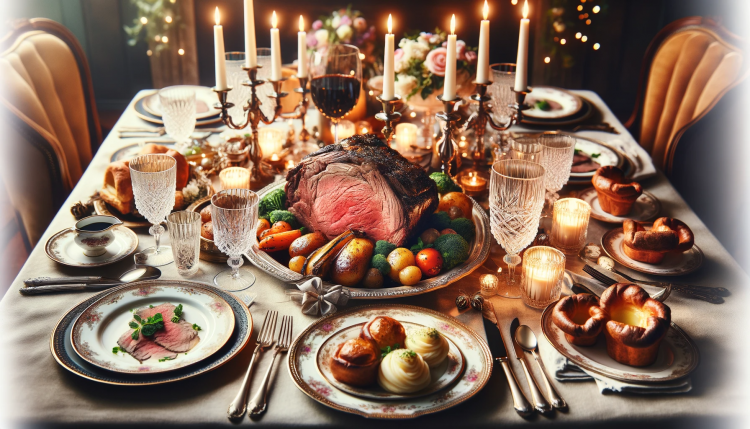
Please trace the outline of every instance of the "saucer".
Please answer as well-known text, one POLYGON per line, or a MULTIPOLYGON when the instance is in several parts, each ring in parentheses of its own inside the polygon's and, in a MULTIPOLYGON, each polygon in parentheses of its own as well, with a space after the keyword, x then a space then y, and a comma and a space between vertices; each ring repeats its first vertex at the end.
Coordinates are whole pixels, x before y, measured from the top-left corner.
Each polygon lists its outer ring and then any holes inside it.
POLYGON ((659 214, 661 207, 659 200, 652 194, 646 191, 641 194, 635 202, 631 210, 627 216, 616 216, 604 211, 601 207, 596 189, 592 187, 584 190, 579 193, 578 197, 589 204, 591 207, 591 217, 606 222, 611 223, 622 224, 624 220, 631 219, 638 222, 648 221, 654 218, 659 214))
POLYGON ((49 258, 59 263, 70 266, 79 267, 97 267, 111 264, 121 260, 134 252, 138 246, 138 237, 133 231, 123 226, 118 226, 112 229, 115 239, 106 249, 106 251, 103 255, 91 257, 84 254, 83 251, 74 241, 76 233, 74 229, 67 229, 59 232, 52 236, 47 242, 45 246, 45 250, 49 258))

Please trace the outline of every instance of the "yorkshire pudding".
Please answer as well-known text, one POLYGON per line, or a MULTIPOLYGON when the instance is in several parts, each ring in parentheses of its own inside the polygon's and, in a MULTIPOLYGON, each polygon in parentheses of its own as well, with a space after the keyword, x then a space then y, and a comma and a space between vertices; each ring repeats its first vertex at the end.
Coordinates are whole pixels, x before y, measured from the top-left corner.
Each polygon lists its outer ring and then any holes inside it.
POLYGON ((385 316, 375 316, 363 326, 360 336, 362 338, 372 340, 377 344, 379 350, 388 347, 395 349, 404 347, 406 336, 405 330, 402 324, 393 318, 385 316))
POLYGON ((606 212, 616 216, 623 216, 630 212, 634 203, 643 192, 641 185, 636 182, 624 183, 625 177, 622 170, 613 166, 606 166, 597 169, 592 179, 593 185, 597 192, 601 208, 606 212))
POLYGON ((377 377, 381 353, 374 341, 361 338, 355 338, 346 341, 340 345, 335 353, 331 358, 331 372, 334 378, 339 381, 348 384, 356 386, 366 386, 375 383, 377 377))
POLYGON ((647 232, 643 226, 632 220, 624 220, 623 225, 624 236, 623 243, 623 250, 626 255, 634 260, 646 263, 657 264, 662 261, 666 253, 672 252, 679 253, 685 252, 693 247, 694 241, 693 233, 687 225, 681 221, 672 218, 662 217, 655 221, 651 230, 647 232))
POLYGON ((552 322, 565 333, 565 337, 568 342, 575 345, 584 346, 589 346, 595 344, 605 322, 605 317, 604 313, 599 306, 599 301, 596 296, 588 294, 577 294, 561 299, 554 308, 552 314, 552 322))
POLYGON ((618 362, 628 365, 641 367, 650 365, 655 361, 660 344, 669 329, 671 314, 669 307, 651 298, 645 290, 634 284, 617 283, 611 286, 601 295, 600 306, 604 313, 607 321, 604 329, 608 355, 618 362))

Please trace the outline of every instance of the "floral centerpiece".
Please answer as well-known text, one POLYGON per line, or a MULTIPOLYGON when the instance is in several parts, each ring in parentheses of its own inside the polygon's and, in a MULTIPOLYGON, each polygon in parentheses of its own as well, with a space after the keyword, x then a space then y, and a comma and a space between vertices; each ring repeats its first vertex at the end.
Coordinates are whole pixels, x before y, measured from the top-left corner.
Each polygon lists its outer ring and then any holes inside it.
MULTIPOLYGON (((411 104, 418 101, 425 101, 436 96, 443 87, 447 57, 447 50, 446 33, 438 29, 433 33, 422 32, 415 36, 408 36, 401 39, 399 45, 394 54, 396 79, 395 88, 396 93, 411 104)), ((457 86, 465 92, 471 90, 469 83, 476 72, 477 53, 475 48, 469 48, 464 41, 458 39, 456 43, 457 55, 457 86)))
POLYGON ((350 5, 345 9, 335 11, 329 16, 323 16, 312 23, 312 30, 307 33, 307 49, 315 50, 324 48, 331 44, 350 44, 356 46, 364 56, 362 60, 363 71, 365 79, 379 74, 382 67, 382 51, 376 47, 376 30, 374 26, 370 26, 360 11, 352 10, 350 5))

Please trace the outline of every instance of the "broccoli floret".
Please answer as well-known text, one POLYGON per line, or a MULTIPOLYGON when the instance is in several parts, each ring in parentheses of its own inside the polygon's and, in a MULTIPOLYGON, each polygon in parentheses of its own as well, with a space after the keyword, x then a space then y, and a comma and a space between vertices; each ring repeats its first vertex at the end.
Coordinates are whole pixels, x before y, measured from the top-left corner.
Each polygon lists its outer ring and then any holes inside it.
POLYGON ((469 256, 469 244, 464 238, 457 234, 449 234, 438 237, 433 244, 435 249, 438 250, 443 258, 443 270, 446 271, 467 260, 469 256))
POLYGON ((383 276, 388 276, 390 272, 391 267, 387 260, 385 256, 381 254, 376 254, 372 259, 371 266, 379 270, 383 276))
POLYGON ((461 236, 468 242, 474 239, 475 233, 475 227, 472 221, 468 219, 464 218, 458 218, 451 221, 450 228, 457 232, 461 236))
POLYGON ((447 212, 441 212, 436 212, 430 215, 427 220, 427 227, 436 229, 440 231, 447 228, 450 228, 451 219, 447 212))
POLYGON ((279 221, 284 221, 290 224, 293 229, 297 229, 300 225, 296 218, 291 212, 284 210, 275 210, 270 212, 269 216, 271 225, 279 221))
POLYGON ((391 243, 384 240, 380 240, 375 243, 374 254, 377 255, 382 255, 386 257, 394 250, 398 247, 391 243))
POLYGON ((259 217, 263 218, 267 218, 270 213, 275 210, 285 210, 286 195, 283 189, 277 189, 270 192, 263 197, 259 202, 258 208, 259 212, 259 217))
POLYGON ((433 172, 429 177, 436 182, 437 188, 439 193, 443 194, 451 192, 462 192, 463 190, 452 180, 450 176, 444 173, 440 172, 433 172))

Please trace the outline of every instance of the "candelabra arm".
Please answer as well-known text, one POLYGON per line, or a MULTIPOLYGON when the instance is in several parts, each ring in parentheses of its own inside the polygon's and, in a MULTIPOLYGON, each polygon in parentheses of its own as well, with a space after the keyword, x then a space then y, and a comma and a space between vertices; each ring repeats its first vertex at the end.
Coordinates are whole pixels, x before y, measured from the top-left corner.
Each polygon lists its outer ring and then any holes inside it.
POLYGON ((275 81, 273 80, 269 80, 273 87, 274 92, 271 95, 271 97, 276 99, 276 105, 274 109, 273 117, 269 118, 263 112, 259 110, 259 117, 262 122, 268 125, 272 124, 277 118, 281 117, 281 111, 283 107, 281 103, 281 99, 287 96, 288 93, 280 91, 282 83, 287 79, 283 78, 275 81))
POLYGON ((393 99, 387 100, 378 95, 377 100, 380 101, 383 107, 383 111, 375 115, 375 118, 385 123, 385 125, 382 129, 383 134, 389 143, 394 133, 394 123, 399 121, 401 116, 400 112, 395 111, 396 107, 399 103, 401 99, 396 95, 393 99))
POLYGON ((228 87, 224 89, 219 89, 215 87, 211 89, 217 94, 219 101, 218 103, 214 104, 214 108, 221 111, 220 118, 221 116, 222 121, 228 128, 237 130, 246 128, 250 122, 249 116, 247 116, 245 122, 240 125, 236 124, 231 116, 228 112, 235 104, 227 101, 228 92, 232 90, 232 87, 228 87))
MULTIPOLYGON (((459 113, 455 112, 455 105, 462 100, 458 97, 451 100, 444 100, 441 95, 437 98, 444 103, 444 111, 436 114, 436 117, 444 122, 443 131, 442 136, 436 145, 436 150, 440 160, 440 165, 441 171, 452 177, 451 170, 451 163, 457 158, 458 148, 457 143, 453 137, 454 131, 458 128, 458 124, 462 121, 459 113)), ((466 121, 467 125, 470 122, 466 121)))

